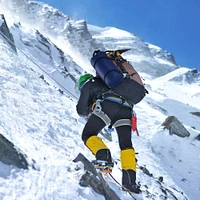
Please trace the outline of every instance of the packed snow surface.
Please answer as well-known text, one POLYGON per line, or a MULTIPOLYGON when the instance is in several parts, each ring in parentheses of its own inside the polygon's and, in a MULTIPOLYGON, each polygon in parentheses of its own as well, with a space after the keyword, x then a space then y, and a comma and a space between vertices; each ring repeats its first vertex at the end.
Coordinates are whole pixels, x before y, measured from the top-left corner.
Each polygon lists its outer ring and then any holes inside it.
MULTIPOLYGON (((22 170, 15 167, 6 165, 0 161, 0 199, 5 200, 55 200, 59 199, 98 200, 104 199, 104 197, 96 193, 90 187, 80 187, 79 181, 84 172, 83 165, 72 161, 81 151, 90 161, 95 158, 84 145, 81 139, 81 134, 85 123, 84 119, 79 117, 76 112, 76 105, 79 94, 76 85, 77 80, 81 73, 88 71, 94 72, 83 52, 76 49, 70 43, 66 37, 46 33, 46 39, 42 36, 45 32, 41 26, 35 29, 26 22, 13 25, 14 18, 9 14, 9 9, 4 12, 11 32, 19 50, 15 53, 0 35, 0 128, 0 132, 27 156, 29 160, 35 160, 37 169, 22 170), (63 74, 63 67, 67 68, 68 72, 63 74), (36 30, 43 34, 40 35, 36 30)), ((138 120, 139 137, 133 132, 132 141, 137 153, 138 166, 145 166, 152 173, 154 178, 145 175, 141 170, 137 168, 137 181, 141 183, 141 188, 145 190, 145 184, 151 193, 155 195, 154 199, 162 199, 163 193, 155 177, 164 177, 163 186, 173 192, 178 200, 184 199, 197 200, 200 195, 200 155, 199 151, 200 143, 196 138, 200 133, 199 117, 191 114, 191 112, 199 112, 200 108, 199 79, 189 84, 183 77, 191 70, 187 68, 176 68, 172 71, 169 63, 169 72, 160 77, 154 78, 147 71, 142 73, 146 78, 145 83, 149 93, 134 109, 137 114, 138 120), (176 116, 190 133, 190 137, 182 138, 175 135, 169 135, 168 130, 164 130, 161 125, 168 116, 176 116)), ((122 38, 131 39, 137 37, 130 33, 111 27, 102 28, 90 25, 89 28, 94 37, 98 42, 98 36, 103 45, 113 47, 112 45, 107 43, 107 38, 113 38, 115 42, 115 47, 127 47, 125 43, 121 43, 122 38)), ((113 159, 119 163, 113 168, 113 176, 121 183, 121 175, 119 159, 120 151, 116 133, 112 132, 112 142, 106 140, 103 136, 99 135, 111 149, 113 159)), ((130 195, 122 191, 117 185, 108 180, 109 184, 122 200, 133 199, 130 195)), ((150 66, 153 62, 149 57, 145 60, 144 51, 135 58, 141 58, 150 66)), ((159 47, 149 44, 150 48, 160 52, 159 47)), ((125 56, 127 59, 136 56, 128 52, 125 56)), ((168 194, 168 199, 175 199, 172 195, 168 194)), ((159 58, 161 63, 167 60, 159 58)), ((143 195, 141 199, 150 199, 143 195)), ((0 5, 5 5, 0 0, 0 5)), ((39 3, 39 8, 44 5, 39 3)), ((141 50, 148 48, 144 46, 141 50)))

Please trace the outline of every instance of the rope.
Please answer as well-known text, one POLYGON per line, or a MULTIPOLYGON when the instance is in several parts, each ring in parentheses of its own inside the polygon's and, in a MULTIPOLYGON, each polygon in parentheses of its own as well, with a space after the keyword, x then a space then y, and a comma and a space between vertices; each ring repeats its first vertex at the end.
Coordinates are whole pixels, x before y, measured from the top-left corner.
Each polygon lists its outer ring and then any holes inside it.
POLYGON ((69 93, 74 99, 75 100, 77 100, 77 97, 66 88, 53 78, 53 77, 40 67, 40 65, 39 65, 25 53, 16 45, 15 44, 15 43, 10 40, 4 33, 3 34, 1 30, 0 33, 10 44, 11 44, 17 48, 15 49, 17 49, 28 59, 34 64, 48 76, 52 80, 57 84, 63 89, 69 93))
POLYGON ((132 198, 136 200, 136 199, 130 191, 128 190, 115 179, 111 173, 108 173, 110 177, 111 177, 113 181, 117 183, 123 190, 129 193, 132 198))

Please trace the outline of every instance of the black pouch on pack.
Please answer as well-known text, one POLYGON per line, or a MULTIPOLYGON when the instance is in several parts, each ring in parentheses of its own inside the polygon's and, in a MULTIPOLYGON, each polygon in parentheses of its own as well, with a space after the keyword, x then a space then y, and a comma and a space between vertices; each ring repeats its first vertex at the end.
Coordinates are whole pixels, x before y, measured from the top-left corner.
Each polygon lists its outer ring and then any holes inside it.
POLYGON ((138 103, 145 97, 146 93, 144 86, 141 85, 137 82, 128 78, 124 78, 123 82, 117 87, 113 89, 114 92, 123 97, 129 101, 130 101, 134 104, 136 104, 138 103))

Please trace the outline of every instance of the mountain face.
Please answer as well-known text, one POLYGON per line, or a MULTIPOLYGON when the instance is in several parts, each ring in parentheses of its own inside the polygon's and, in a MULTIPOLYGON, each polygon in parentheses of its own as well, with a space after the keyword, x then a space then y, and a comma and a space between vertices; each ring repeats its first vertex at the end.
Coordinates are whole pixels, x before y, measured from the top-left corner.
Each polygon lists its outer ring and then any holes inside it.
MULTIPOLYGON (((77 87, 77 80, 85 71, 95 73, 90 63, 90 59, 95 49, 106 50, 130 48, 132 49, 122 55, 136 68, 145 79, 145 83, 149 93, 142 102, 135 106, 138 118, 138 126, 142 137, 137 137, 133 134, 134 147, 139 153, 137 157, 139 166, 146 166, 154 176, 148 177, 138 170, 138 179, 142 184, 142 189, 147 188, 151 195, 147 197, 143 196, 143 199, 199 199, 200 164, 198 151, 200 144, 196 139, 200 134, 199 116, 191 113, 199 113, 200 107, 200 74, 196 69, 182 68, 175 60, 174 56, 165 50, 147 42, 129 32, 112 27, 103 28, 88 24, 83 20, 76 21, 57 10, 45 4, 32 1, 20 0, 0 0, 0 12, 5 18, 0 18, 0 28, 5 22, 9 30, 3 33, 13 37, 14 48, 1 32, 0 37, 0 96, 0 133, 25 153, 30 160, 35 160, 39 170, 20 170, 14 167, 6 165, 0 162, 0 199, 13 199, 17 196, 21 199, 74 199, 104 199, 103 197, 95 193, 90 188, 83 188, 79 186, 80 177, 84 172, 83 167, 72 162, 80 151, 91 160, 94 158, 85 147, 81 140, 81 133, 85 123, 76 113, 76 104, 79 94, 77 87), (169 135, 169 130, 163 130, 162 124, 168 116, 175 116, 184 126, 190 134, 187 138, 181 138, 176 135, 169 135), (165 179, 162 184, 156 178, 161 176, 165 179)), ((117 136, 113 133, 111 142, 106 141, 112 150, 113 159, 119 160, 119 150, 117 136)), ((111 183, 115 191, 121 199, 132 199, 111 183)), ((120 183, 121 173, 116 167, 113 173, 120 183)))
MULTIPOLYGON (((47 5, 40 3, 23 1, 8 0, 10 1, 1 1, 6 10, 10 11, 9 15, 17 14, 19 21, 23 21, 23 23, 32 24, 32 28, 36 29, 49 38, 53 38, 57 37, 61 41, 63 46, 72 46, 74 50, 78 53, 84 54, 84 58, 86 58, 86 60, 90 59, 94 50, 99 49, 103 50, 107 49, 126 48, 131 48, 132 50, 126 53, 125 56, 135 67, 139 71, 144 73, 148 71, 148 75, 155 77, 161 76, 166 74, 175 69, 179 68, 173 56, 165 50, 153 45, 147 43, 138 37, 130 33, 121 30, 119 35, 119 31, 115 28, 104 28, 100 29, 96 32, 94 26, 88 26, 84 20, 76 21, 71 19, 57 10, 47 5)), ((59 48, 64 48, 66 47, 61 47, 59 44, 59 48)))

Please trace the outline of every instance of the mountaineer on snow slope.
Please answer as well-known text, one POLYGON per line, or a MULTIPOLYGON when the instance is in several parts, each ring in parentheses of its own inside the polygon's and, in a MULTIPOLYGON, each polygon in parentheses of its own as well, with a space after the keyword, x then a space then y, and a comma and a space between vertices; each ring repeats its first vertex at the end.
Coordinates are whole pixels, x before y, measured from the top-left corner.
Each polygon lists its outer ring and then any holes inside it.
POLYGON ((96 159, 94 162, 95 167, 100 169, 106 173, 110 173, 112 171, 113 163, 110 149, 106 145, 98 136, 98 134, 105 126, 114 127, 118 135, 119 145, 121 151, 120 154, 120 158, 122 169, 122 186, 133 193, 140 193, 141 191, 139 186, 136 182, 136 160, 135 151, 133 147, 131 139, 132 127, 131 118, 132 120, 133 106, 138 103, 144 98, 146 91, 138 72, 120 55, 124 52, 120 50, 103 52, 98 50, 94 52, 91 62, 96 71, 96 76, 87 73, 81 76, 78 82, 78 87, 81 93, 77 105, 77 113, 81 116, 87 118, 87 123, 86 123, 82 133, 82 139, 87 148, 95 155, 96 159))

